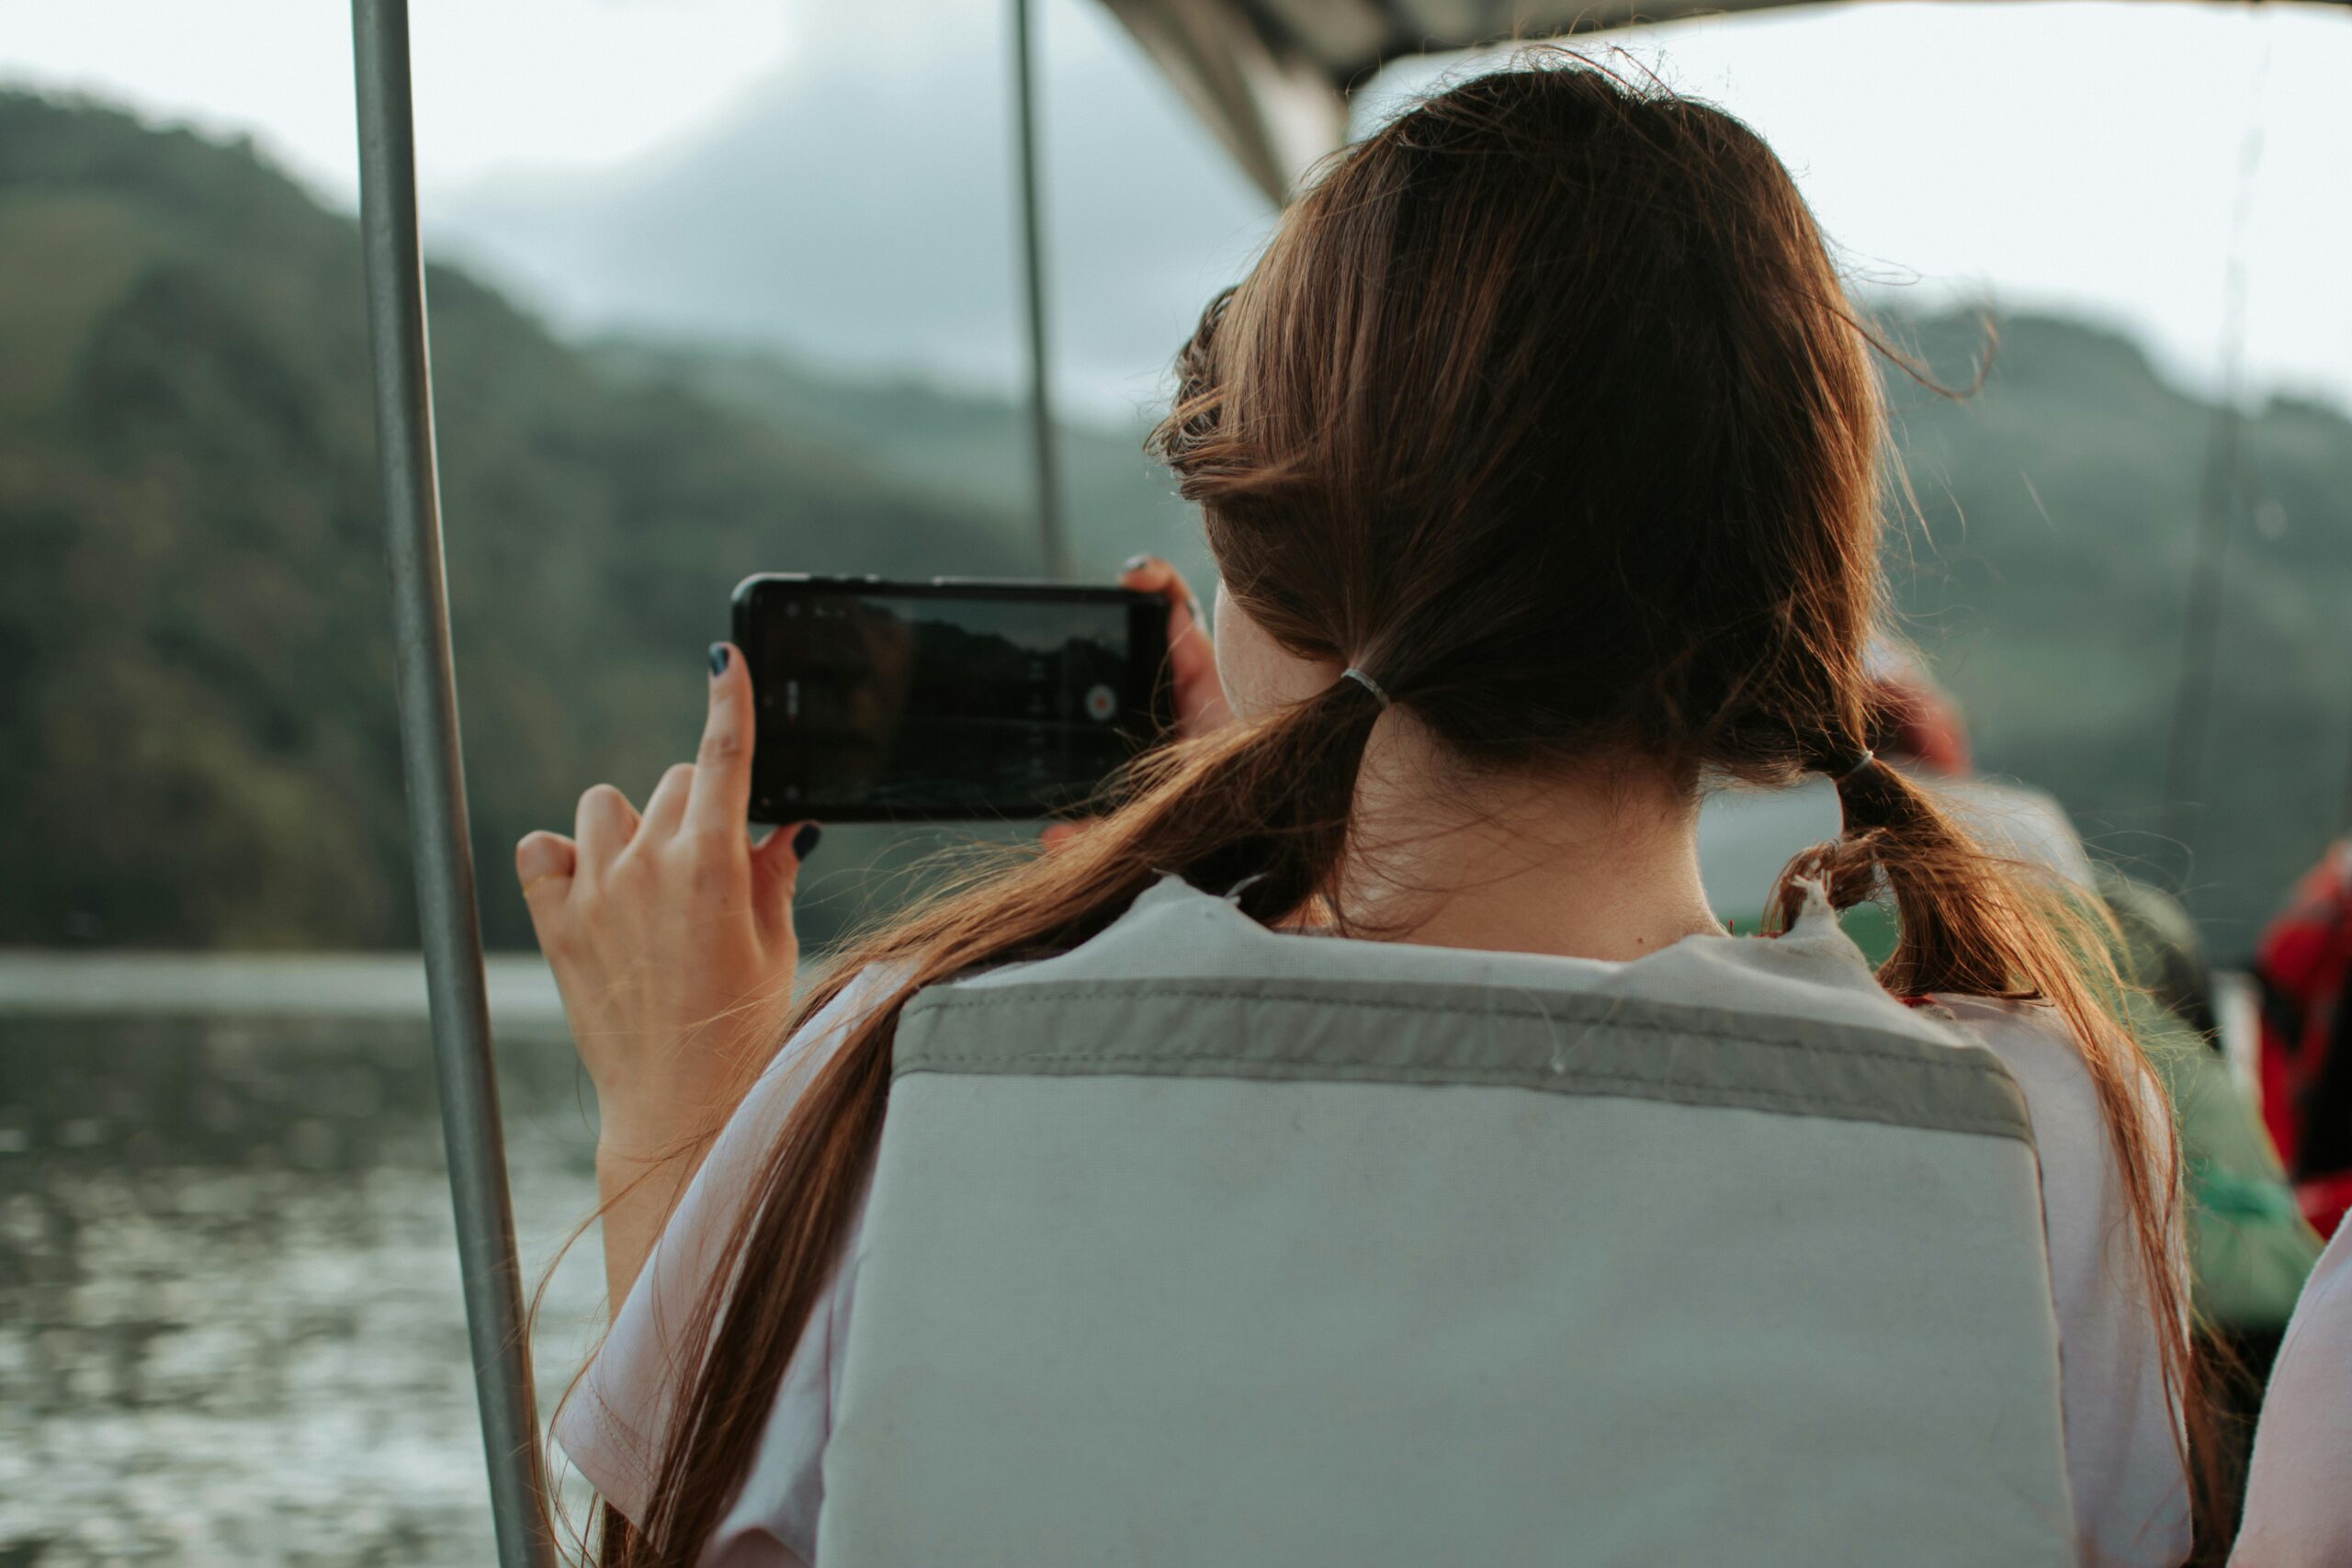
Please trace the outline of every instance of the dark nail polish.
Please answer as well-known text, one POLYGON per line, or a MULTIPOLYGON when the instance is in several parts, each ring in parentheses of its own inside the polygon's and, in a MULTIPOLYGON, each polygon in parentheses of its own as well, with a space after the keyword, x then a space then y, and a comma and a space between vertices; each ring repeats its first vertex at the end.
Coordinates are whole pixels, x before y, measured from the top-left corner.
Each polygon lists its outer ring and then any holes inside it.
POLYGON ((818 846, 822 835, 820 825, 812 822, 806 824, 797 830, 792 841, 792 848, 796 862, 805 862, 818 846))
POLYGON ((1139 553, 1129 558, 1124 564, 1122 569, 1123 572, 1132 572, 1141 570, 1149 563, 1151 558, 1148 553, 1139 553))
POLYGON ((718 642, 710 645, 708 651, 708 660, 712 676, 716 678, 725 673, 729 664, 731 650, 727 643, 718 642))

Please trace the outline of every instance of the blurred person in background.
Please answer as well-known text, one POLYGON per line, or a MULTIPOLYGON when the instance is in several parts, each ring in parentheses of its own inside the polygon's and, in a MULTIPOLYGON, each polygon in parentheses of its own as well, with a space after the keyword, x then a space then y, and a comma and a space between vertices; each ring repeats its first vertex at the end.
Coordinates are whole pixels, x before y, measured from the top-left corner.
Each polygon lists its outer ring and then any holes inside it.
POLYGON ((2256 972, 2262 992, 2260 1075, 2265 1120, 2292 1175, 2304 1213, 2323 1233, 2333 1233, 2352 1203, 2352 1007, 2346 1006, 2346 981, 2352 981, 2352 841, 2338 841, 2295 886, 2287 906, 2264 931, 2256 953, 2256 972))
POLYGON ((2346 1214, 2312 1271, 2279 1348, 2256 1432, 2245 1492, 2245 1526, 2230 1561, 2233 1568, 2332 1568, 2352 1562, 2352 1214, 2346 1214))
POLYGON ((2231 1560, 2234 1568, 2322 1568, 2352 1562, 2352 1007, 2346 1006, 2346 983, 2352 978, 2352 842, 2337 841, 2292 891, 2287 906, 2260 938, 2256 962, 2261 998, 2259 1077, 2264 1117, 2293 1176, 2295 1199, 2311 1223, 2334 1235, 2310 1277, 2276 1354, 2245 1485, 2245 1529, 2231 1560))

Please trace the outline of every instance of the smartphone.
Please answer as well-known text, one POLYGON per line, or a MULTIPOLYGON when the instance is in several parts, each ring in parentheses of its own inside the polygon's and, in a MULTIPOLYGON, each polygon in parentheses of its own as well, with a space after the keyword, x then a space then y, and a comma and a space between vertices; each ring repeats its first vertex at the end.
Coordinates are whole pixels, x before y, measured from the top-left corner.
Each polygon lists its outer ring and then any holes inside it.
POLYGON ((813 818, 835 822, 1041 817, 1084 803, 1123 765, 1165 733, 1174 715, 1166 642, 1170 605, 1165 596, 1121 589, 1011 581, 941 578, 921 582, 770 572, 747 578, 732 595, 733 639, 749 664, 757 710, 751 819, 770 824, 813 818))

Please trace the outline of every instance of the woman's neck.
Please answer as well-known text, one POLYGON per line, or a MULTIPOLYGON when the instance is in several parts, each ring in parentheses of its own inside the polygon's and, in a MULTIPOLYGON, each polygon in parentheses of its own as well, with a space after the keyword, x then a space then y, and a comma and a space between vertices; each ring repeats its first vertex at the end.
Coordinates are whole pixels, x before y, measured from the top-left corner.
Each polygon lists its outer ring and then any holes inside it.
POLYGON ((1618 960, 1637 958, 1692 934, 1722 934, 1701 884, 1696 846, 1696 804, 1690 789, 1652 766, 1620 761, 1542 775, 1469 776, 1447 761, 1407 709, 1385 716, 1372 736, 1359 780, 1350 856, 1340 874, 1339 904, 1351 930, 1429 945, 1618 960))

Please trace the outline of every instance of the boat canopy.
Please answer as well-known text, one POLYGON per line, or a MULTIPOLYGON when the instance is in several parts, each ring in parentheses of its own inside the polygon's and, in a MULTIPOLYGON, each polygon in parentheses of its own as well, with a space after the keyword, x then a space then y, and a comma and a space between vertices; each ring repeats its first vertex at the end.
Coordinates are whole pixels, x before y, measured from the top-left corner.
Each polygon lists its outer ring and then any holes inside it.
MULTIPOLYGON (((1263 193, 1279 206, 1313 164, 1346 141, 1349 94, 1396 58, 1459 51, 1517 39, 1533 42, 1690 18, 1849 0, 1663 0, 1641 5, 1633 0, 1103 0, 1263 193)), ((2341 8, 2352 0, 2320 0, 2341 8)))
POLYGON ((1635 4, 1634 0, 1103 0, 1108 9, 1123 23, 1268 197, 1280 204, 1310 166, 1346 140, 1349 93, 1397 57, 1461 51, 1515 39, 1532 41, 1701 16, 1773 8, 1807 0, 1713 0, 1709 4, 1635 4))

